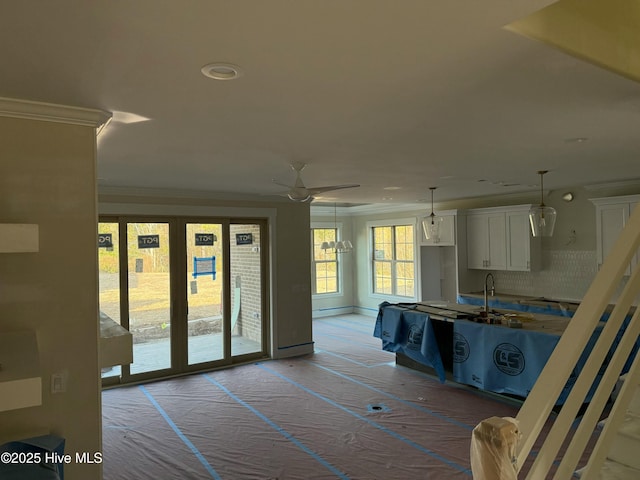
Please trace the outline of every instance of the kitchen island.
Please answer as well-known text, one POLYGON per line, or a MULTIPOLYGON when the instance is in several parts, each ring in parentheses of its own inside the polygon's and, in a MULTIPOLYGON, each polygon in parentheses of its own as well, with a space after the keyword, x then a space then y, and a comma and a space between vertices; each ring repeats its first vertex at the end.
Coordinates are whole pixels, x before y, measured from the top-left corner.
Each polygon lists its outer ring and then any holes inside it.
MULTIPOLYGON (((441 302, 424 302, 412 304, 381 304, 374 335, 382 340, 382 348, 396 353, 397 363, 422 370, 426 367, 433 370, 442 382, 449 380, 468 385, 487 391, 512 395, 523 398, 527 396, 571 319, 563 316, 505 310, 493 310, 488 317, 480 317, 482 307, 441 302), (508 327, 509 319, 515 328, 508 327)), ((564 402, 604 324, 600 323, 556 403, 560 405, 564 402)), ((608 364, 608 358, 601 370, 602 373, 608 364)))

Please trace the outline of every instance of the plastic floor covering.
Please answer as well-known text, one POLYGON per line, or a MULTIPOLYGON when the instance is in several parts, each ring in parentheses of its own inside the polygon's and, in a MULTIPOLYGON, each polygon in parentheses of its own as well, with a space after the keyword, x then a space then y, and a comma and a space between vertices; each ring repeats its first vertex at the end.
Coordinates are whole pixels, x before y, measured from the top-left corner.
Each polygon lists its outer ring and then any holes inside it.
POLYGON ((403 367, 395 367, 395 355, 381 350, 380 340, 372 336, 375 319, 358 314, 314 320, 315 354, 302 357, 258 363, 136 386, 118 388, 103 392, 103 467, 105 480, 170 479, 280 479, 343 479, 384 480, 435 479, 440 480, 472 478, 469 454, 472 430, 480 421, 492 416, 515 416, 518 408, 513 403, 449 382, 442 384, 434 377, 403 367))

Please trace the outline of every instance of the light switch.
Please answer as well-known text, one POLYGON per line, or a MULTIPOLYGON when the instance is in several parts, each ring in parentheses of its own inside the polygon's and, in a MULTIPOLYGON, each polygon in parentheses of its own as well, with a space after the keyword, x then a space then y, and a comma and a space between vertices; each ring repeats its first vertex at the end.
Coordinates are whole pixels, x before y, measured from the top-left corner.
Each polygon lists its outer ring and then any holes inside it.
POLYGON ((66 375, 63 373, 54 373, 51 377, 51 393, 55 394, 58 393, 62 393, 66 392, 66 375))

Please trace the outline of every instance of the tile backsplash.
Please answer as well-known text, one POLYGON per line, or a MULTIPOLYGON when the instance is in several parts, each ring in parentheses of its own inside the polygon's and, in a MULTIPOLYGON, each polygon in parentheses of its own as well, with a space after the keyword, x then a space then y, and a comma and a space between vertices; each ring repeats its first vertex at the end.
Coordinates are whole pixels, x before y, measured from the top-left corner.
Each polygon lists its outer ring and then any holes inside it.
POLYGON ((542 251, 542 267, 539 271, 531 272, 499 271, 494 272, 495 281, 497 290, 502 293, 540 297, 555 299, 579 301, 583 298, 597 272, 596 251, 589 251, 557 250, 553 251, 542 251))

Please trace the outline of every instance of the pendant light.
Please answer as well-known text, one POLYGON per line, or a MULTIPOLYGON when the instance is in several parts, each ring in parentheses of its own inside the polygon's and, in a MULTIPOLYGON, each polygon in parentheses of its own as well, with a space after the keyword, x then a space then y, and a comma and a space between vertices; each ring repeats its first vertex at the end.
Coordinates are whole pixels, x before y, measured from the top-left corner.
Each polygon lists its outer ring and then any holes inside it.
POLYGON ((543 170, 537 172, 540 176, 541 202, 539 206, 534 206, 530 208, 529 216, 532 233, 534 237, 552 237, 554 228, 557 213, 555 209, 544 204, 543 197, 543 175, 549 171, 543 170))
POLYGON ((438 187, 428 187, 431 191, 431 212, 428 218, 425 218, 422 223, 423 229, 426 239, 431 241, 434 243, 439 243, 440 239, 440 227, 443 217, 436 216, 434 213, 434 190, 438 187))
POLYGON ((338 231, 337 224, 337 204, 334 203, 334 227, 336 234, 336 241, 332 241, 328 242, 326 241, 322 242, 321 247, 320 247, 323 251, 332 250, 336 253, 346 253, 351 252, 353 248, 352 243, 348 240, 337 240, 337 235, 338 231))

